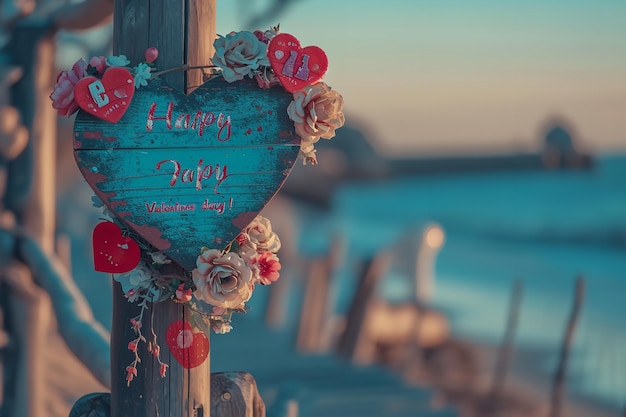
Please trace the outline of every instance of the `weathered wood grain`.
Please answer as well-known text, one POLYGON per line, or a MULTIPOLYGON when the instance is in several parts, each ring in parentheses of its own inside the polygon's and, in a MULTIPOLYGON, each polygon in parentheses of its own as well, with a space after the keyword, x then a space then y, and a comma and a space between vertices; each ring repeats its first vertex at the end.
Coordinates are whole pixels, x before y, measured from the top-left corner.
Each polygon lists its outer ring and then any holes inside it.
POLYGON ((262 90, 251 79, 230 84, 218 79, 204 84, 187 97, 159 80, 137 91, 130 107, 118 124, 111 124, 81 111, 76 119, 74 148, 77 162, 87 181, 112 212, 135 231, 186 269, 193 269, 201 246, 224 248, 239 232, 273 197, 287 177, 299 153, 299 141, 292 131, 293 125, 285 111, 293 97, 282 89, 262 90))
MULTIPOLYGON (((187 25, 188 29, 187 44, 187 63, 190 67, 195 66, 204 66, 209 64, 213 53, 213 41, 215 38, 215 26, 206 24, 207 21, 215 21, 215 6, 214 2, 204 1, 191 1, 188 3, 187 16, 187 25)), ((186 93, 188 94, 207 81, 211 71, 208 69, 197 69, 186 72, 186 93)))
MULTIPOLYGON (((211 398, 211 404, 210 409, 200 405, 193 410, 193 417, 265 417, 265 405, 259 394, 256 383, 250 374, 241 372, 212 373, 210 378, 211 398)), ((69 417, 111 417, 111 397, 109 393, 93 393, 84 396, 77 400, 70 413, 69 417)), ((147 415, 155 416, 163 415, 155 410, 147 415)), ((127 409, 125 416, 137 416, 127 409)), ((168 392, 158 392, 157 395, 168 395, 168 392)))
MULTIPOLYGON (((129 319, 138 315, 138 308, 124 299, 120 285, 114 282, 113 323, 111 338, 112 385, 111 390, 111 417, 132 416, 194 416, 193 412, 183 413, 188 404, 196 408, 201 404, 205 410, 210 407, 210 360, 206 361, 199 373, 185 373, 183 369, 170 355, 164 343, 161 351, 164 362, 170 365, 167 377, 163 380, 158 375, 155 360, 146 354, 138 369, 140 373, 129 389, 126 385, 125 368, 129 363, 129 352, 126 348, 127 343, 135 337, 129 325, 129 319)), ((209 33, 215 31, 215 0, 115 0, 113 53, 117 55, 124 54, 134 64, 144 60, 144 52, 149 47, 156 47, 159 51, 159 57, 155 64, 158 71, 198 62, 202 59, 199 48, 188 49, 189 31, 185 18, 188 10, 196 10, 195 19, 203 25, 209 33), (203 2, 202 6, 190 5, 203 2)), ((150 314, 154 313, 155 332, 164 340, 167 326, 174 321, 184 319, 189 312, 185 307, 171 303, 161 303, 151 307, 150 314)), ((163 79, 179 91, 186 91, 186 74, 182 71, 169 73, 163 79)), ((197 39, 197 43, 211 49, 213 35, 206 39, 197 39)))
POLYGON ((210 415, 216 417, 265 417, 265 405, 259 393, 255 380, 250 374, 243 372, 227 372, 223 373, 215 373, 211 375, 211 408, 210 415))
MULTIPOLYGON (((130 318, 138 315, 138 308, 125 300, 120 285, 114 282, 113 326, 111 340, 112 383, 111 398, 111 417, 130 416, 164 416, 207 417, 211 408, 210 358, 197 368, 185 369, 175 360, 163 342, 167 327, 174 321, 188 319, 190 312, 187 307, 173 303, 161 303, 150 306, 150 314, 153 318, 155 333, 160 336, 162 360, 170 365, 166 379, 160 379, 156 361, 150 356, 145 356, 138 368, 139 374, 129 389, 126 385, 124 369, 132 358, 126 348, 127 342, 135 337, 129 325, 130 318)), ((133 64, 143 61, 146 48, 153 46, 159 49, 159 58, 156 62, 157 70, 163 70, 188 65, 207 65, 206 57, 211 56, 213 40, 215 36, 215 0, 115 0, 114 33, 114 54, 125 54, 133 64)), ((177 140, 177 132, 168 130, 165 122, 156 120, 151 140, 157 145, 170 144, 160 149, 186 149, 196 154, 199 159, 204 157, 199 150, 194 150, 190 142, 197 141, 204 147, 208 145, 189 134, 176 144, 171 139, 177 140)), ((204 71, 190 73, 174 72, 167 74, 164 78, 173 91, 190 92, 200 83, 195 79, 204 71)), ((137 129, 127 138, 142 145, 146 130, 145 120, 141 129, 137 129)), ((188 98, 194 113, 203 106, 210 96, 193 103, 197 94, 188 98)), ((235 183, 235 170, 228 169, 229 176, 220 186, 225 188, 230 180, 235 183)), ((95 150, 92 144, 82 143, 80 152, 95 150)), ((211 192, 213 196, 222 196, 214 192, 215 184, 206 188, 202 190, 211 192)), ((107 147, 98 148, 105 152, 114 152, 110 142, 107 147)), ((208 126, 204 139, 208 138, 215 126, 208 126)), ((117 150, 133 147, 131 143, 126 143, 117 150)), ((214 222, 214 217, 207 217, 202 223, 214 222)), ((243 155, 239 165, 244 166, 246 160, 243 155)), ((104 133, 101 141, 106 142, 106 137, 112 137, 104 133)), ((79 114, 77 124, 82 123, 79 114)), ((175 102, 185 101, 178 97, 175 102)), ((248 396, 244 400, 252 403, 248 396)), ((213 105, 211 111, 216 111, 213 105)))
MULTIPOLYGON (((144 60, 144 52, 149 47, 155 47, 160 51, 156 66, 158 71, 187 65, 209 65, 212 54, 212 45, 215 34, 215 26, 210 23, 215 21, 215 1, 148 0, 117 0, 114 15, 114 54, 125 54, 134 65, 144 60)), ((188 93, 198 86, 202 77, 202 71, 188 73, 177 73, 167 74, 164 78, 169 84, 180 91, 188 93)))

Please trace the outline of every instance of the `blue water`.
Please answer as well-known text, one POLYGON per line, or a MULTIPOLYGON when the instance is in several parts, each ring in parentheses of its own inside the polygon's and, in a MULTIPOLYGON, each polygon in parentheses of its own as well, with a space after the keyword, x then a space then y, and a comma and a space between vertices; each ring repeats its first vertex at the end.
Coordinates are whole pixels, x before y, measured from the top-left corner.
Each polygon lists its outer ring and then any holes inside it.
MULTIPOLYGON (((332 215, 328 218, 302 215, 301 246, 303 250, 313 250, 317 243, 322 246, 329 232, 341 235, 347 240, 349 259, 367 255, 392 244, 408 229, 432 222, 442 225, 447 239, 437 258, 435 266, 436 290, 432 302, 449 313, 453 330, 459 334, 489 343, 498 343, 503 333, 511 288, 514 279, 522 279, 525 289, 518 333, 518 346, 546 352, 537 367, 548 373, 553 370, 573 298, 575 278, 582 273, 586 279, 586 295, 583 313, 575 337, 574 352, 569 372, 571 390, 621 409, 626 402, 626 155, 599 157, 597 166, 592 171, 530 171, 443 175, 432 177, 409 178, 388 182, 342 185, 333 201, 332 215)), ((349 302, 353 277, 346 276, 339 279, 335 308, 342 311, 349 302)), ((381 290, 388 295, 407 290, 401 286, 388 285, 381 290)))

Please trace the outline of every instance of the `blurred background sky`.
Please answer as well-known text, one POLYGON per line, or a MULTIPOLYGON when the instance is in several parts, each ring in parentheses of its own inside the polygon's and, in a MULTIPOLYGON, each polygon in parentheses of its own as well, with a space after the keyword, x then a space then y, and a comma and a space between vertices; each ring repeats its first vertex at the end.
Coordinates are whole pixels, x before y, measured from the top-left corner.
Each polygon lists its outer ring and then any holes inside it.
MULTIPOLYGON (((539 147, 544 126, 548 119, 557 116, 570 120, 584 146, 594 153, 626 150, 626 0, 528 0, 522 1, 468 0, 297 0, 290 1, 278 19, 282 31, 296 35, 303 45, 318 45, 326 51, 330 62, 326 81, 344 96, 349 120, 368 130, 378 143, 381 152, 395 154, 408 152, 423 154, 470 154, 533 150, 539 147)), ((246 29, 251 17, 267 7, 267 0, 217 0, 217 32, 221 34, 246 29)))

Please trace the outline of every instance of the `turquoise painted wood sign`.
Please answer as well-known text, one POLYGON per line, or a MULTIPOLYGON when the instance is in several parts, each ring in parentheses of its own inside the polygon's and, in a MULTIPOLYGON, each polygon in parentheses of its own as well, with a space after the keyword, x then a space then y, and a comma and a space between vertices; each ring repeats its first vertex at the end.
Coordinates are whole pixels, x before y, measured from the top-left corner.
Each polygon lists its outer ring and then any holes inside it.
POLYGON ((255 81, 250 80, 228 83, 219 78, 206 83, 187 96, 158 80, 150 81, 149 85, 136 91, 131 104, 118 123, 110 123, 82 111, 78 113, 74 127, 74 154, 82 175, 112 213, 152 245, 187 270, 192 270, 201 247, 224 248, 260 212, 281 187, 297 159, 300 143, 286 110, 293 96, 281 88, 260 89, 255 81))

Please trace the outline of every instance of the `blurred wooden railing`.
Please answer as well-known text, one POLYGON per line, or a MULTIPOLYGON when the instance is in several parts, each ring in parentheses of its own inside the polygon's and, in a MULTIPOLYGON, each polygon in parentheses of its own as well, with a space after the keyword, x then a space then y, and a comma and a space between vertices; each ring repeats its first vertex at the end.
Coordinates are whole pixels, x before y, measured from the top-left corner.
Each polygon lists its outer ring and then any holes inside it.
POLYGON ((438 224, 427 224, 406 231, 397 241, 387 247, 382 248, 370 257, 361 259, 356 285, 346 317, 335 317, 331 314, 330 299, 333 273, 345 259, 345 242, 338 238, 334 240, 326 255, 311 260, 306 280, 297 338, 297 348, 304 352, 323 352, 332 346, 339 354, 359 363, 371 363, 376 361, 378 346, 396 347, 401 358, 417 346, 432 346, 443 343, 448 335, 447 321, 443 315, 428 306, 434 284, 434 263, 444 240, 444 232, 438 224), (401 303, 388 303, 379 293, 379 287, 384 284, 384 277, 392 274, 403 280, 407 293, 401 303))
POLYGON ((13 26, 10 42, 1 72, 2 98, 0 136, 0 196, 2 200, 0 211, 0 306, 3 318, 2 324, 6 341, 2 353, 2 380, 13 382, 0 388, 3 393, 1 402, 3 416, 29 416, 38 417, 46 414, 43 398, 46 371, 45 352, 50 326, 54 323, 52 309, 60 332, 68 346, 105 387, 110 383, 109 333, 96 321, 87 302, 76 286, 68 270, 55 254, 56 156, 56 112, 51 106, 48 97, 54 86, 54 40, 49 20, 28 19, 13 26), (16 70, 6 71, 7 59, 16 70), (15 77, 16 71, 21 73, 21 77, 15 77))

